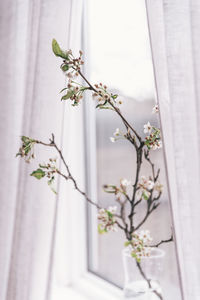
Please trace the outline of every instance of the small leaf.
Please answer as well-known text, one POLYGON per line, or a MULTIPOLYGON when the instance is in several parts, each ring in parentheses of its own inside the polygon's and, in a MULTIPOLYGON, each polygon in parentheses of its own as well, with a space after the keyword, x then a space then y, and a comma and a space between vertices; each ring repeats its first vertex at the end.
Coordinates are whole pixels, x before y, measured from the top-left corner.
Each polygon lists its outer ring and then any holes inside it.
POLYGON ((63 88, 60 92, 61 93, 65 90, 69 88, 67 87, 63 88))
POLYGON ((113 215, 110 211, 106 210, 107 213, 109 218, 112 218, 113 216, 113 215))
POLYGON ((101 228, 101 224, 98 224, 98 233, 101 234, 106 233, 106 230, 101 228))
POLYGON ((129 246, 131 243, 130 241, 126 241, 124 244, 125 247, 129 246))
POLYGON ((31 144, 30 144, 24 148, 25 154, 26 156, 31 150, 31 144))
POLYGON ((104 106, 101 107, 100 105, 99 109, 107 109, 114 110, 112 107, 104 106))
POLYGON ((69 58, 67 53, 62 50, 61 49, 59 45, 55 39, 53 39, 52 42, 52 49, 55 55, 60 57, 64 59, 67 59, 68 61, 69 58))
POLYGON ((21 136, 21 140, 22 140, 24 144, 28 144, 29 143, 34 142, 34 140, 26 136, 21 136))
POLYGON ((141 259, 137 257, 136 256, 136 260, 139 264, 141 261, 141 259))
POLYGON ((101 103, 96 106, 96 108, 99 108, 104 106, 108 103, 107 99, 105 102, 101 104, 101 103))
POLYGON ((132 257, 136 258, 137 257, 136 253, 132 252, 131 255, 132 257))
POLYGON ((43 165, 39 164, 40 169, 41 168, 48 169, 48 166, 43 165))
POLYGON ((29 143, 29 138, 25 136, 21 136, 21 140, 26 144, 28 141, 29 143))
POLYGON ((52 187, 52 183, 53 183, 55 178, 53 177, 49 180, 47 181, 49 182, 47 182, 51 189, 56 195, 57 193, 53 186, 52 187))
POLYGON ((117 94, 113 95, 111 96, 114 100, 119 96, 117 94))
POLYGON ((65 65, 61 65, 61 68, 63 72, 65 72, 69 70, 69 65, 67 64, 63 64, 65 65))
POLYGON ((148 200, 149 197, 144 193, 142 195, 144 199, 144 200, 148 200))
POLYGON ((75 93, 73 90, 69 90, 66 95, 62 96, 61 100, 66 100, 73 96, 75 93))
POLYGON ((44 177, 45 176, 45 172, 41 169, 38 169, 34 171, 29 175, 36 177, 34 178, 40 179, 44 177))

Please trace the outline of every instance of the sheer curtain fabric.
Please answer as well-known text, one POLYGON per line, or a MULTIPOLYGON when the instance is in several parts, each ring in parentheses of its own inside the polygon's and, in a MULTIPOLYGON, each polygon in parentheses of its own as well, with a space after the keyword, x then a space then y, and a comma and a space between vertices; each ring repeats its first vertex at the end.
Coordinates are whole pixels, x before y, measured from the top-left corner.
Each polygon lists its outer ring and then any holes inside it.
MULTIPOLYGON (((71 40, 76 40, 79 23, 75 28, 71 22, 76 16, 80 19, 81 1, 63 0, 32 0, 26 1, 14 0, 0 1, 0 93, 1 100, 0 119, 0 154, 1 174, 0 197, 0 300, 40 300, 49 299, 49 284, 51 275, 52 247, 54 241, 57 204, 56 197, 43 182, 37 182, 29 175, 33 168, 37 166, 37 163, 29 165, 16 158, 15 155, 20 145, 20 135, 26 135, 47 141, 53 131, 59 145, 62 138, 62 133, 64 106, 60 102, 59 91, 65 83, 63 74, 59 69, 60 60, 53 55, 51 49, 52 38, 56 38, 67 49, 71 40)), ((40 155, 37 162, 47 160, 47 158, 56 155, 48 150, 41 148, 37 151, 40 155)))
POLYGON ((200 203, 199 199, 200 181, 200 66, 200 39, 199 35, 200 29, 200 2, 197 0, 146 0, 151 40, 155 74, 163 135, 168 173, 169 188, 171 199, 171 207, 173 217, 176 243, 183 297, 184 300, 198 300, 200 296, 200 239, 199 235, 200 219, 200 203))

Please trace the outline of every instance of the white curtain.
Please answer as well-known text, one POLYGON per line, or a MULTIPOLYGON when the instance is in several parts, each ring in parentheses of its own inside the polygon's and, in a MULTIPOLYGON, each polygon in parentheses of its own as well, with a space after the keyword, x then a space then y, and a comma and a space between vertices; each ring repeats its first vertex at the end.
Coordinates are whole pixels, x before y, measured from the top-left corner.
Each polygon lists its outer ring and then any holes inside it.
POLYGON ((200 224, 200 138, 200 34, 200 0, 146 0, 150 31, 156 83, 161 115, 161 120, 165 149, 172 212, 174 223, 177 251, 182 289, 183 300, 196 300, 200 299, 200 236, 199 232, 200 224))
MULTIPOLYGON (((59 91, 64 86, 64 77, 59 68, 60 61, 52 54, 51 45, 52 38, 56 38, 65 48, 80 43, 81 9, 81 1, 63 0, 7 0, 0 2, 0 95, 1 102, 0 117, 0 157, 1 173, 0 196, 0 300, 40 300, 49 299, 49 290, 51 274, 51 266, 53 254, 53 246, 55 238, 55 229, 57 205, 56 197, 43 182, 39 182, 28 176, 37 163, 29 166, 15 156, 20 144, 20 135, 26 135, 47 141, 53 131, 59 144, 62 138, 62 130, 64 105, 60 101, 59 91)), ((49 156, 56 155, 41 148, 37 151, 41 154, 38 161, 45 161, 49 156)))

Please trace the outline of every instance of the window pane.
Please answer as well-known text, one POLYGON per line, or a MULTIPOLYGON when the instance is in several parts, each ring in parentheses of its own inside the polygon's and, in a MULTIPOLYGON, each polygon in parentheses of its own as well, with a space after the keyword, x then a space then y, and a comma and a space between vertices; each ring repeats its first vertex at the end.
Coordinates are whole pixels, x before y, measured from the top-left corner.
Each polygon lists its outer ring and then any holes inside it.
MULTIPOLYGON (((145 0, 88 0, 88 39, 90 58, 90 80, 94 83, 104 82, 112 92, 118 94, 123 103, 121 107, 122 112, 138 132, 144 137, 143 126, 147 121, 159 128, 157 117, 151 113, 156 100, 152 62, 145 6, 145 0)), ((113 195, 105 193, 101 187, 105 184, 119 184, 120 178, 126 178, 134 182, 136 163, 136 156, 133 146, 124 140, 111 143, 109 137, 113 136, 113 132, 118 128, 123 132, 124 128, 119 118, 113 111, 105 110, 95 111, 96 140, 92 164, 96 173, 96 178, 90 176, 89 186, 97 184, 97 201, 104 207, 116 204, 113 195)), ((89 206, 88 244, 89 242, 89 270, 109 281, 121 287, 123 286, 123 270, 121 252, 124 246, 125 237, 123 232, 111 233, 98 235, 96 231, 96 220, 96 212, 92 214, 89 206)), ((165 176, 165 168, 162 150, 151 151, 151 158, 161 170, 160 180, 164 186, 164 190, 160 207, 156 210, 145 224, 144 229, 149 229, 156 243, 163 239, 169 238, 171 234, 171 220, 167 190, 167 184, 165 176)), ((172 243, 162 246, 166 251, 165 268, 161 280, 164 291, 165 299, 180 299, 177 268, 174 245, 172 243)), ((141 203, 135 220, 142 220, 146 207, 146 203, 141 203)), ((142 165, 141 175, 149 176, 151 172, 150 166, 146 163, 142 165)))

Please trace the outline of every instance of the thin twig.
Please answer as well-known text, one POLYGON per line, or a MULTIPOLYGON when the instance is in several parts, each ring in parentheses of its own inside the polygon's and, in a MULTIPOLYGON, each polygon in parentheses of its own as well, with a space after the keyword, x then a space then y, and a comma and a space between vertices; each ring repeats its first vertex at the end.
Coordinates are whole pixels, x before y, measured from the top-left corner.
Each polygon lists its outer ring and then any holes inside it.
MULTIPOLYGON (((53 133, 52 135, 52 138, 50 139, 50 143, 45 143, 41 141, 37 140, 33 140, 35 141, 35 143, 50 147, 54 147, 58 153, 66 169, 68 174, 67 175, 63 174, 60 170, 57 169, 57 173, 61 176, 66 180, 70 180, 73 182, 75 189, 76 190, 83 196, 85 197, 86 201, 95 206, 96 208, 101 209, 102 207, 97 203, 91 200, 85 192, 80 189, 74 177, 73 177, 68 165, 66 162, 61 150, 57 145, 55 142, 55 138, 53 133)), ((117 220, 116 223, 120 229, 124 230, 126 233, 127 229, 127 225, 125 222, 125 227, 123 227, 117 220)), ((121 215, 114 214, 114 216, 120 219, 124 222, 124 217, 121 215)))
POLYGON ((138 230, 146 221, 151 214, 160 204, 161 203, 157 203, 156 205, 155 203, 151 209, 149 204, 148 204, 147 210, 145 215, 143 219, 135 228, 135 230, 138 230))
POLYGON ((154 245, 149 246, 151 247, 158 247, 162 244, 167 243, 173 241, 173 236, 172 234, 170 238, 166 240, 162 240, 158 243, 154 245))
POLYGON ((41 141, 37 140, 35 140, 35 143, 50 147, 54 147, 58 153, 67 171, 67 175, 66 175, 62 173, 58 170, 57 169, 57 173, 67 180, 71 180, 73 182, 75 190, 77 190, 80 194, 84 196, 87 201, 91 204, 95 206, 99 209, 101 209, 101 206, 91 200, 86 193, 81 190, 78 185, 74 177, 73 177, 68 165, 66 162, 61 150, 60 150, 55 142, 54 134, 52 134, 52 138, 50 139, 50 143, 45 143, 41 141))
MULTIPOLYGON (((124 117, 121 113, 119 108, 118 108, 113 104, 111 99, 108 99, 108 101, 111 106, 116 112, 119 115, 127 129, 127 131, 129 127, 138 139, 141 144, 142 140, 141 138, 136 131, 129 123, 124 117)), ((90 90, 94 91, 94 92, 99 94, 98 90, 90 83, 82 73, 80 70, 77 70, 80 75, 88 85, 90 89, 90 90)), ((135 142, 135 146, 137 147, 137 145, 135 142)))

